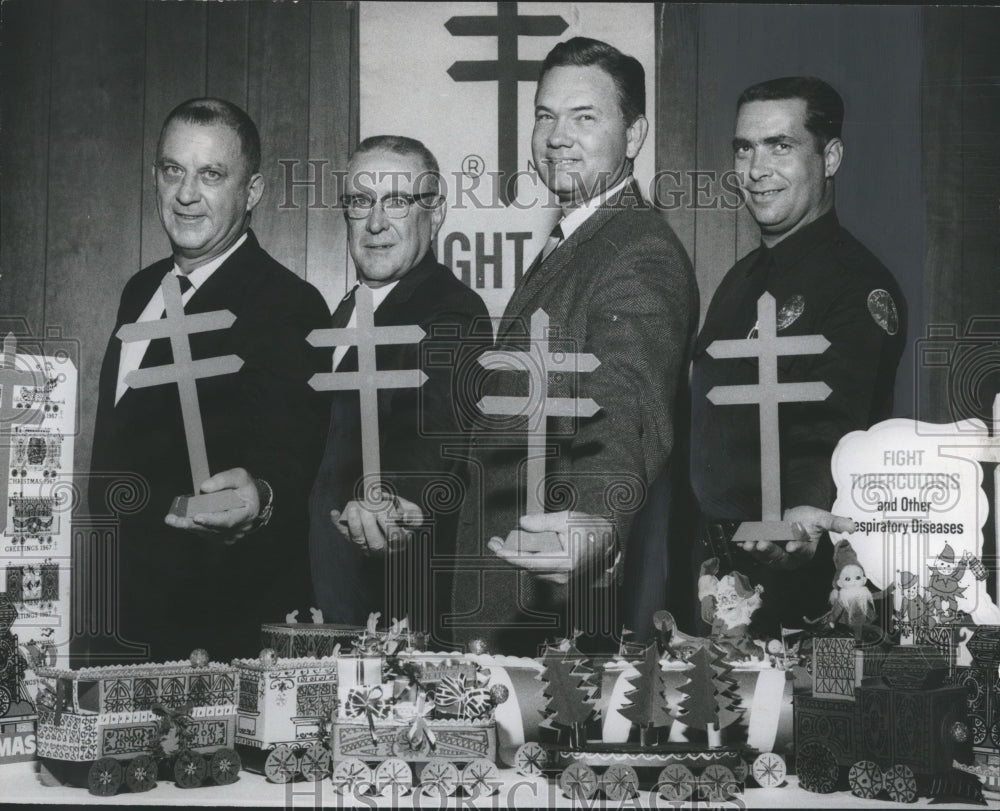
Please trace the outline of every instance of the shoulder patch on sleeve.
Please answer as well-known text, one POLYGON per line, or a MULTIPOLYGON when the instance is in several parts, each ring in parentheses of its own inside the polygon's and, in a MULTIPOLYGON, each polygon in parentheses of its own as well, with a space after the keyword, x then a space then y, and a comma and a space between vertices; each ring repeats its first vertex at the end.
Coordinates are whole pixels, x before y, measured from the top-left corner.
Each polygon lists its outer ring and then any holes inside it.
POLYGON ((897 334, 899 327, 899 318, 896 305, 890 293, 884 289, 875 289, 870 292, 867 299, 867 304, 869 312, 876 324, 891 336, 897 334))

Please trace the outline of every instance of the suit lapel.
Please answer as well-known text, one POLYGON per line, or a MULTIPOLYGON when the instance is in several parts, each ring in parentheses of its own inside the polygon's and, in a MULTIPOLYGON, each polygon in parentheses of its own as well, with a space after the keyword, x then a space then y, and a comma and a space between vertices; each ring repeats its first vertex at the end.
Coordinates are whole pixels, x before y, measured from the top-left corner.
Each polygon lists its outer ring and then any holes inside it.
POLYGON ((505 322, 502 327, 498 339, 509 334, 519 316, 523 321, 534 309, 543 290, 562 274, 563 269, 571 266, 579 250, 603 228, 612 218, 626 208, 634 206, 632 202, 626 202, 622 199, 641 200, 637 182, 633 179, 629 185, 599 207, 543 262, 536 265, 527 273, 509 301, 504 313, 505 322))

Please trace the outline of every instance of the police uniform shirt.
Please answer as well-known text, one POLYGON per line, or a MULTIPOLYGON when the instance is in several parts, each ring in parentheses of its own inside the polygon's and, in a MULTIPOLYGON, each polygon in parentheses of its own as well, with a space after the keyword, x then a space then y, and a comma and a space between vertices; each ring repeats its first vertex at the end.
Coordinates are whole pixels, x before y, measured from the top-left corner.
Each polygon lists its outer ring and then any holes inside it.
POLYGON ((824 381, 832 390, 826 401, 790 403, 779 405, 782 509, 805 504, 829 510, 836 495, 829 463, 838 440, 852 430, 863 430, 890 416, 896 370, 905 343, 905 303, 893 277, 877 258, 841 226, 832 211, 769 248, 762 245, 736 264, 726 275, 713 298, 695 347, 692 371, 692 417, 691 480, 702 514, 712 519, 753 520, 761 519, 759 406, 755 405, 713 405, 706 397, 712 387, 758 383, 757 358, 712 359, 705 350, 714 340, 756 337, 757 299, 765 289, 776 298, 777 336, 821 334, 831 342, 823 354, 778 357, 778 383, 824 381))

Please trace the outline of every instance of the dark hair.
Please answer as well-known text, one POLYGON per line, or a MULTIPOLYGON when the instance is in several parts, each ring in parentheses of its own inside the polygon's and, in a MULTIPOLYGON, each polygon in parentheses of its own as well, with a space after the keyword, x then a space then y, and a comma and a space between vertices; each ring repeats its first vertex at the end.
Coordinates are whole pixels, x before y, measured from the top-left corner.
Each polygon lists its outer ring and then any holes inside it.
POLYGON ((737 103, 737 110, 748 102, 759 101, 774 101, 792 99, 802 99, 806 104, 806 114, 805 127, 816 138, 818 147, 821 151, 830 140, 841 137, 845 111, 843 99, 833 87, 821 79, 814 77, 791 76, 773 79, 753 85, 744 90, 737 103))
POLYGON ((636 58, 624 54, 614 47, 605 42, 583 37, 574 37, 555 46, 544 59, 539 76, 539 84, 548 71, 556 67, 576 66, 581 67, 596 66, 606 72, 615 83, 620 107, 626 123, 630 125, 645 114, 646 105, 645 90, 645 75, 643 67, 636 58))
POLYGON ((420 159, 426 172, 433 182, 436 191, 440 191, 440 171, 438 162, 434 155, 421 141, 404 136, 392 135, 376 135, 364 139, 357 147, 352 155, 351 160, 359 154, 382 150, 405 156, 414 156, 420 159))
POLYGON ((261 149, 259 132, 253 121, 245 111, 233 103, 217 98, 194 98, 181 103, 168 114, 161 129, 157 149, 158 153, 162 146, 163 137, 169 125, 174 121, 203 125, 219 124, 230 128, 235 132, 240 142, 241 150, 249 176, 259 172, 261 159, 261 149))

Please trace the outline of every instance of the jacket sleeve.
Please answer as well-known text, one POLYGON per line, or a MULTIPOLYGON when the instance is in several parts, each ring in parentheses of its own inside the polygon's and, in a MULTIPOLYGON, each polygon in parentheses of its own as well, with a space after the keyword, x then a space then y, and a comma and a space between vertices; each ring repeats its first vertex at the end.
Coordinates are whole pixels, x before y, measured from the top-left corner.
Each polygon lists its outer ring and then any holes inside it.
POLYGON ((678 242, 651 233, 620 249, 589 304, 587 339, 583 350, 596 356, 601 363, 594 371, 579 376, 579 396, 592 398, 601 408, 595 416, 581 419, 568 447, 577 499, 577 509, 589 514, 615 516, 620 539, 627 538, 630 524, 645 495, 645 490, 662 469, 673 448, 674 408, 679 379, 685 372, 698 311, 698 292, 691 267, 678 242))

